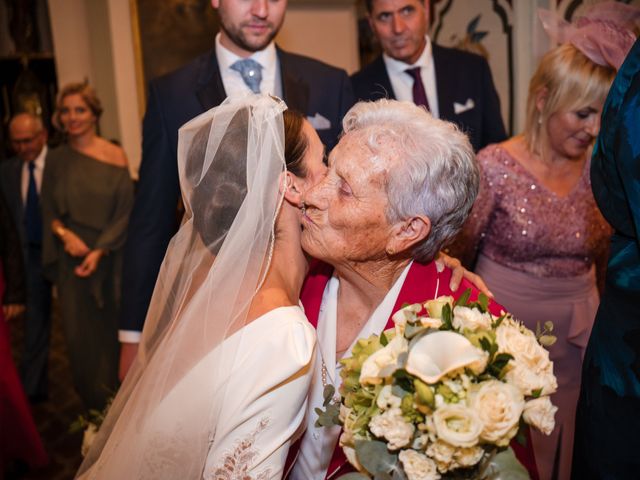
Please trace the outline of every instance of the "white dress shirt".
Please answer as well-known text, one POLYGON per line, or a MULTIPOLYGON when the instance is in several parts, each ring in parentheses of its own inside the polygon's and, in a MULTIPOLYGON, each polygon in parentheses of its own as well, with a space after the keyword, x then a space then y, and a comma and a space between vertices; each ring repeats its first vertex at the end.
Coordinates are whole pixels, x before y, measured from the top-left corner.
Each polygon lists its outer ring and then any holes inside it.
MULTIPOLYGON (((45 165, 45 161, 48 149, 46 144, 34 161, 35 166, 34 171, 34 177, 38 194, 40 194, 44 169, 45 165)), ((29 167, 28 162, 23 162, 21 177, 21 194, 23 205, 26 205, 29 181, 29 167)))
MULTIPOLYGON (((290 477, 293 480, 324 480, 342 428, 338 427, 327 428, 314 426, 317 416, 314 408, 322 408, 323 402, 322 363, 326 364, 327 375, 326 382, 335 386, 337 391, 341 382, 339 371, 341 366, 336 360, 337 306, 338 301, 339 279, 334 276, 329 281, 324 291, 319 313, 317 331, 318 345, 306 416, 306 431, 302 440, 299 453, 290 477)), ((388 321, 411 264, 409 264, 405 269, 359 333, 354 341, 342 357, 350 357, 352 349, 358 339, 382 332, 388 321)))
MULTIPOLYGON (((241 75, 238 71, 231 69, 231 65, 242 58, 236 55, 221 44, 220 39, 220 34, 216 34, 215 43, 216 55, 224 88, 227 96, 247 95, 253 93, 243 80, 241 75)), ((258 63, 262 66, 262 79, 260 85, 260 92, 270 94, 282 98, 282 85, 278 57, 274 42, 271 42, 265 49, 255 52, 249 57, 258 63)))
POLYGON ((434 65, 431 42, 428 36, 426 36, 426 45, 421 55, 415 63, 409 64, 392 58, 383 53, 383 58, 390 80, 393 91, 397 100, 413 102, 413 85, 414 81, 412 76, 406 72, 407 69, 419 67, 431 114, 435 118, 439 118, 438 100, 434 65))

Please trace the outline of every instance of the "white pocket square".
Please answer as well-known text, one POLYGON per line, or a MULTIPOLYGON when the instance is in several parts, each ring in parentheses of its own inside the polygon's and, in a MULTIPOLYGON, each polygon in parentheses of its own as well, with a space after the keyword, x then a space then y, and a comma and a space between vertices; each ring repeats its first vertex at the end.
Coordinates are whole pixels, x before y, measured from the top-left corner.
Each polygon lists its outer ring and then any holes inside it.
POLYGON ((308 116, 307 119, 316 130, 325 130, 331 128, 331 122, 326 118, 317 112, 314 116, 308 116))
POLYGON ((457 103, 459 102, 454 102, 454 113, 456 114, 460 114, 466 111, 473 109, 475 106, 473 99, 469 98, 468 98, 466 102, 463 104, 457 103))

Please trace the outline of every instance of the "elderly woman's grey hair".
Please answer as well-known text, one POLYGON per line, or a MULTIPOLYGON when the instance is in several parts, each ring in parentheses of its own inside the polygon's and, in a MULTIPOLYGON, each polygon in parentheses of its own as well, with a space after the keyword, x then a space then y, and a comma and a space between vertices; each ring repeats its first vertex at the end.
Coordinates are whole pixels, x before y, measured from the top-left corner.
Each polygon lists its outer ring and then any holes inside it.
POLYGON ((346 115, 343 121, 344 133, 361 133, 372 154, 379 158, 398 159, 392 165, 400 165, 389 170, 387 182, 388 203, 387 220, 392 223, 420 215, 428 217, 431 223, 431 230, 426 239, 414 247, 411 253, 415 261, 426 262, 433 260, 437 254, 460 230, 472 207, 479 189, 479 169, 473 149, 466 135, 459 130, 455 124, 433 118, 428 112, 412 103, 384 99, 374 102, 362 102, 355 105, 346 115))

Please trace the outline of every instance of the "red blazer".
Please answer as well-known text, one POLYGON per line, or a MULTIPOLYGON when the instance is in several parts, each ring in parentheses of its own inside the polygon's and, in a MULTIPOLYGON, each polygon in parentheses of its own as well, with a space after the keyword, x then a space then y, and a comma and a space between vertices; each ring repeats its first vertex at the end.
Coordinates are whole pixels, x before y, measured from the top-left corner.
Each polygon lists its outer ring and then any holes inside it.
MULTIPOLYGON (((442 272, 438 272, 434 261, 424 265, 413 261, 397 299, 392 314, 401 308, 403 304, 421 303, 429 299, 444 295, 450 295, 457 299, 468 287, 472 289, 471 300, 476 300, 480 291, 464 278, 456 292, 452 292, 449 286, 452 271, 445 267, 442 272)), ((317 327, 319 312, 323 294, 327 283, 333 274, 333 267, 320 261, 312 264, 302 289, 301 298, 307 318, 313 326, 317 327)), ((538 476, 530 440, 526 448, 514 441, 511 445, 520 461, 528 470, 532 479, 537 480, 538 476)), ((338 473, 343 474, 353 470, 351 466, 346 459, 341 448, 337 445, 327 473, 327 479, 334 476, 338 473)), ((491 300, 489 304, 489 309, 493 315, 499 315, 503 307, 497 303, 491 300)), ((390 316, 384 329, 393 328, 393 321, 390 316)), ((299 442, 290 448, 294 449, 299 448, 299 442)), ((289 458, 293 457, 290 452, 289 458)))

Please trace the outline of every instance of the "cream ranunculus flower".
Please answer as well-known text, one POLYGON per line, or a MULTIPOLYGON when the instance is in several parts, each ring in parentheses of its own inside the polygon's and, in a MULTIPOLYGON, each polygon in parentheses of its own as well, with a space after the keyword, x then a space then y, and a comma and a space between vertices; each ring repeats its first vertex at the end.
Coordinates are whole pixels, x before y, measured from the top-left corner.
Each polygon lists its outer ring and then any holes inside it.
POLYGON ((473 410, 462 404, 446 404, 435 410, 433 415, 436 431, 439 438, 453 446, 464 447, 471 447, 476 445, 483 430, 483 424, 479 416, 473 410))
POLYGON ((388 443, 389 450, 396 450, 409 444, 412 439, 415 429, 414 425, 405 421, 402 415, 402 410, 399 408, 392 408, 379 415, 374 416, 369 423, 369 428, 374 435, 385 438, 388 443))
POLYGON ((437 470, 435 462, 424 455, 414 450, 402 450, 399 454, 399 459, 407 476, 408 480, 437 480, 441 478, 437 470))
POLYGON ((550 435, 555 427, 555 421, 554 417, 558 408, 552 404, 548 396, 544 396, 526 402, 523 413, 523 417, 526 423, 536 428, 546 435, 550 435))
POLYGON ((452 325, 457 329, 461 330, 466 329, 471 331, 475 331, 480 329, 485 330, 490 330, 492 323, 492 318, 490 314, 480 312, 479 310, 461 306, 456 306, 453 310, 453 318, 452 325))
POLYGON ((431 300, 424 303, 424 307, 428 312, 430 319, 442 319, 442 310, 444 305, 448 304, 452 309, 453 307, 454 300, 452 296, 441 296, 435 299, 431 300))
POLYGON ((363 384, 377 384, 381 383, 383 379, 389 376, 398 369, 404 367, 404 355, 408 350, 408 341, 401 335, 396 335, 385 347, 375 352, 366 359, 362 366, 359 381, 363 384))
POLYGON ((489 380, 479 384, 469 395, 470 408, 477 413, 483 426, 480 438, 485 441, 501 446, 506 446, 517 432, 520 418, 524 408, 524 397, 521 391, 512 385, 496 380, 489 380))

